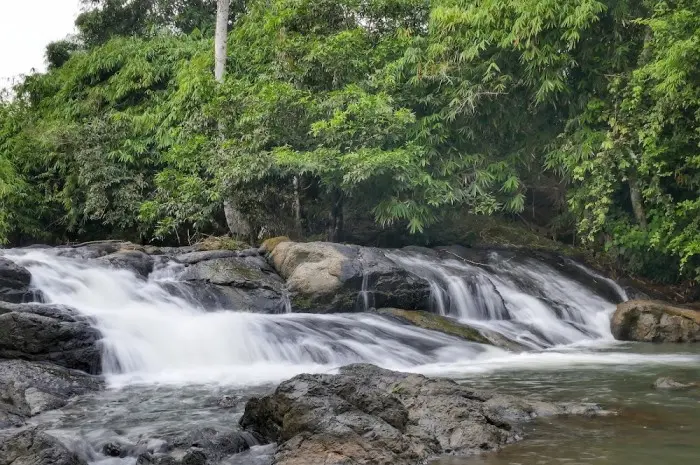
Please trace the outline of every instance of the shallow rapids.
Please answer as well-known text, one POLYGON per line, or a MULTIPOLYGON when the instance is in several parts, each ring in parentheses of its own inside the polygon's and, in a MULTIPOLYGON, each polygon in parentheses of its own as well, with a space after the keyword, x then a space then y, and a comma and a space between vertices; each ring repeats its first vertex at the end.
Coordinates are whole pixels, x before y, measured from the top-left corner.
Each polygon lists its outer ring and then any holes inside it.
POLYGON ((439 263, 419 255, 393 254, 394 259, 416 273, 432 279, 435 311, 501 334, 530 348, 547 350, 519 354, 403 324, 389 318, 370 313, 326 315, 296 314, 268 315, 238 312, 234 309, 210 312, 184 292, 175 295, 170 291, 180 285, 178 278, 183 266, 163 260, 146 280, 128 270, 111 268, 97 261, 61 256, 51 249, 4 250, 2 254, 30 270, 34 287, 41 291, 48 303, 67 305, 92 318, 103 335, 103 368, 113 386, 140 383, 195 384, 216 383, 237 386, 249 386, 280 381, 302 372, 325 372, 350 363, 365 362, 396 370, 443 374, 491 371, 525 366, 560 367, 591 364, 684 363, 684 357, 620 356, 595 350, 613 343, 607 321, 615 305, 544 264, 505 264, 491 272, 452 260, 439 263))

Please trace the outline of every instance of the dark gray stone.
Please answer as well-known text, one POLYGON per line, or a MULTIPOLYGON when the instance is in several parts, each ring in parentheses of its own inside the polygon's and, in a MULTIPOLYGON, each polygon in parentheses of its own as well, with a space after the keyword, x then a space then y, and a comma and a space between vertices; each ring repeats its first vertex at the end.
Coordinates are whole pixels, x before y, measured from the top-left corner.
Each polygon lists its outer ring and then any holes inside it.
POLYGON ((351 365, 341 369, 338 375, 301 375, 282 383, 272 395, 249 400, 240 422, 242 426, 261 435, 268 441, 280 443, 273 461, 276 465, 338 465, 351 463, 385 465, 415 465, 441 455, 468 455, 487 450, 496 450, 521 438, 515 423, 540 416, 574 414, 595 415, 603 413, 598 406, 587 404, 554 404, 480 392, 446 379, 431 379, 418 375, 393 372, 369 365, 351 365))
POLYGON ((11 426, 18 426, 24 423, 24 419, 46 411, 63 407, 72 397, 101 389, 104 385, 101 379, 76 370, 72 370, 52 364, 40 362, 31 362, 20 360, 0 360, 0 428, 11 426))
POLYGON ((30 429, 13 430, 0 436, 0 465, 87 465, 78 456, 71 452, 56 439, 36 428, 28 428, 30 429))
POLYGON ((15 303, 29 302, 37 300, 37 295, 30 288, 31 274, 27 269, 14 263, 6 258, 0 257, 0 301, 5 301, 15 303))
POLYGON ((137 250, 124 250, 101 257, 99 260, 107 263, 114 268, 125 269, 129 270, 145 278, 153 271, 154 265, 154 258, 144 252, 137 250))
POLYGON ((194 294, 200 294, 195 298, 206 307, 221 308, 242 311, 250 311, 264 313, 280 313, 284 310, 283 297, 283 290, 284 282, 261 256, 247 256, 229 255, 231 251, 213 251, 211 252, 195 252, 187 255, 187 260, 193 263, 185 269, 181 279, 186 282, 195 284, 198 289, 192 290, 194 294))
POLYGON ((48 361, 64 367, 82 370, 89 373, 98 374, 101 370, 101 355, 99 346, 100 334, 92 325, 90 321, 67 307, 44 304, 13 304, 0 302, 0 359, 17 359, 33 361, 48 361))

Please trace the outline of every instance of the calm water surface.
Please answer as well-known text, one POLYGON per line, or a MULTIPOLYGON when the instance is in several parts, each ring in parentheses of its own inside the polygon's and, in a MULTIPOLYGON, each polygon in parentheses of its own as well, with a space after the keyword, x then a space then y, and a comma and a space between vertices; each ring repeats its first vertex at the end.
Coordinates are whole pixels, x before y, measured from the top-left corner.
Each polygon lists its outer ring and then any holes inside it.
MULTIPOLYGON (((669 376, 680 382, 700 382, 700 366, 670 367, 654 366, 607 367, 589 367, 572 370, 531 370, 505 371, 484 376, 464 378, 464 382, 505 393, 521 395, 546 400, 564 400, 596 402, 617 413, 612 416, 601 418, 572 418, 539 420, 525 427, 526 439, 497 453, 470 458, 448 458, 435 461, 432 465, 671 465, 700 464, 700 389, 681 391, 657 391, 651 386, 660 376, 669 376)), ((636 352, 663 353, 700 353, 699 346, 656 346, 630 345, 627 349, 636 352)))

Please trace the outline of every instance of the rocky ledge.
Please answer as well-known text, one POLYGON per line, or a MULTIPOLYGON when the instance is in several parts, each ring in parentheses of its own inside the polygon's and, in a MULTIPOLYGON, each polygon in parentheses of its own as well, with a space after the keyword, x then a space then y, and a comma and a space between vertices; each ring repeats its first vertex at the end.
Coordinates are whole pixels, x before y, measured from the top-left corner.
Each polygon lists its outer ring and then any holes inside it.
POLYGON ((4 428, 21 426, 25 424, 26 419, 46 411, 63 407, 72 397, 101 389, 103 384, 101 379, 76 370, 72 370, 48 363, 29 362, 21 360, 0 360, 0 430, 4 428))
POLYGON ((412 310, 427 308, 430 296, 430 285, 428 281, 404 269, 385 256, 381 250, 367 247, 330 243, 299 243, 283 241, 264 246, 275 269, 285 279, 292 298, 293 311, 318 313, 364 311, 364 303, 357 297, 363 287, 371 289, 372 307, 394 307, 412 310))
POLYGON ((611 326, 613 334, 617 340, 649 342, 700 342, 700 311, 683 307, 680 307, 657 301, 633 300, 619 305, 612 319, 611 326))
POLYGON ((419 375, 388 371, 371 365, 357 364, 341 368, 339 374, 300 375, 282 383, 272 395, 249 400, 240 422, 241 426, 270 442, 276 442, 279 446, 273 460, 274 465, 343 465, 351 463, 369 465, 419 465, 434 457, 449 455, 470 455, 493 450, 522 439, 517 424, 537 417, 557 415, 599 415, 604 413, 598 406, 591 404, 548 403, 478 391, 446 379, 432 379, 419 375))

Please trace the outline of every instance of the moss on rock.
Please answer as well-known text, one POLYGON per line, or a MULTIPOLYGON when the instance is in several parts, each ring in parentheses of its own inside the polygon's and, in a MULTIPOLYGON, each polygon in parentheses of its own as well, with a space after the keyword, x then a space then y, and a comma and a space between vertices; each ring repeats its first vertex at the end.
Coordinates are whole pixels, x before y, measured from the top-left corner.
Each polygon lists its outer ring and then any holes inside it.
POLYGON ((419 311, 412 311, 393 308, 384 308, 377 310, 377 313, 394 317, 404 321, 412 325, 423 328, 436 331, 470 341, 490 345, 493 343, 482 334, 479 330, 445 317, 430 313, 419 311))

